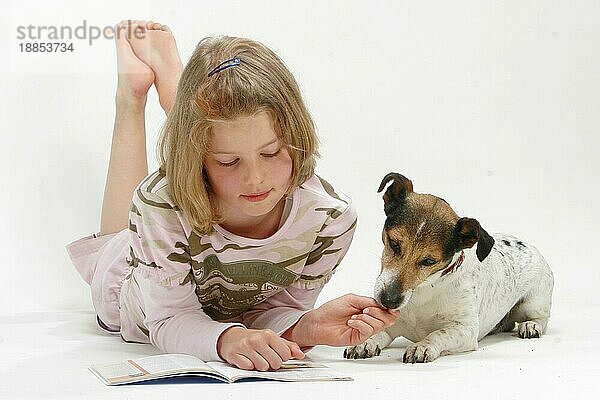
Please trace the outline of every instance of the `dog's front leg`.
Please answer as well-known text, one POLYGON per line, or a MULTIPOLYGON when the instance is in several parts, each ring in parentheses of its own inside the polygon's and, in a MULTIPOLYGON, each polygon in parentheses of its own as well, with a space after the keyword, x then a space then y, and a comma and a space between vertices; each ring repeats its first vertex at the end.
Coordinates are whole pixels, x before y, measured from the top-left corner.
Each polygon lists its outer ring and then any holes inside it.
POLYGON ((476 350, 478 345, 477 339, 478 335, 478 328, 476 325, 460 323, 457 322, 432 332, 422 340, 408 347, 403 357, 404 363, 417 363, 430 362, 442 355, 474 350, 476 350))

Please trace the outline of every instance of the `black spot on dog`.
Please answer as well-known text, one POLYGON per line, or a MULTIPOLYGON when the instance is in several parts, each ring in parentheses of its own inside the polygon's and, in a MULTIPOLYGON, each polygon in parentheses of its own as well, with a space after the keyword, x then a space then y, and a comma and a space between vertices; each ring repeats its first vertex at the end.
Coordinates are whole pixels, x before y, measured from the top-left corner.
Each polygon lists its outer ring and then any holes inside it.
POLYGON ((511 245, 511 243, 510 242, 506 240, 502 240, 502 241, 505 245, 510 247, 511 245))
POLYGON ((517 246, 522 247, 526 247, 524 243, 520 241, 518 241, 516 242, 517 246))

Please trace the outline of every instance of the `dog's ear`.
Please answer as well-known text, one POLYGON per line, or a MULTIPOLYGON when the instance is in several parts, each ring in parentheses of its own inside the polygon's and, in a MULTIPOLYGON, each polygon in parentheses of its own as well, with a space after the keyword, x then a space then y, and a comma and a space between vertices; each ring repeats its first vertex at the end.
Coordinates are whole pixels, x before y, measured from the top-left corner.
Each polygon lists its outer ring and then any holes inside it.
POLYGON ((395 209, 403 203, 408 193, 413 192, 413 186, 411 180, 400 174, 391 172, 384 177, 378 189, 378 193, 384 189, 388 182, 393 181, 392 185, 390 185, 383 196, 385 214, 388 216, 393 213, 395 209))
POLYGON ((455 236, 457 241, 458 249, 461 250, 467 248, 471 248, 476 242, 477 244, 476 254, 480 262, 483 261, 490 253, 495 241, 480 225, 477 220, 470 218, 460 218, 457 222, 455 228, 455 236))

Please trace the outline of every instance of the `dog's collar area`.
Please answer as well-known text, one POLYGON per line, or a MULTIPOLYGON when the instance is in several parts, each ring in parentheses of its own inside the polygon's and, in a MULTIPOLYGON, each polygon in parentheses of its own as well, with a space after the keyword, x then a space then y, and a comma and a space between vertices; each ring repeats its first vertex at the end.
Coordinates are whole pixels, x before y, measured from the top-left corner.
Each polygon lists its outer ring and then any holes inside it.
POLYGON ((441 276, 443 276, 449 273, 451 273, 458 269, 461 265, 465 258, 464 252, 462 249, 457 259, 452 263, 442 272, 441 276))

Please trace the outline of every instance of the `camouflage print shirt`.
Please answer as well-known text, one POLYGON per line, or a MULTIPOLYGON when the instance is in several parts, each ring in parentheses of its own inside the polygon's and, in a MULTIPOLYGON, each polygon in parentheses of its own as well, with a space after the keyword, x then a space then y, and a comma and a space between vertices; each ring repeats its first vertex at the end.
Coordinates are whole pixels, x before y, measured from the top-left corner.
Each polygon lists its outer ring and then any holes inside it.
POLYGON ((290 194, 288 206, 277 232, 267 239, 253 239, 237 236, 216 225, 212 234, 201 236, 195 233, 168 193, 168 183, 163 172, 158 170, 146 178, 136 189, 130 214, 130 231, 128 264, 130 269, 123 284, 120 297, 121 335, 124 340, 153 344, 164 352, 193 354, 204 360, 220 360, 216 350, 216 343, 220 334, 230 326, 242 324, 248 328, 269 329, 282 333, 295 323, 306 311, 312 308, 323 285, 330 279, 350 246, 358 216, 347 197, 335 192, 329 183, 315 175, 290 194))

